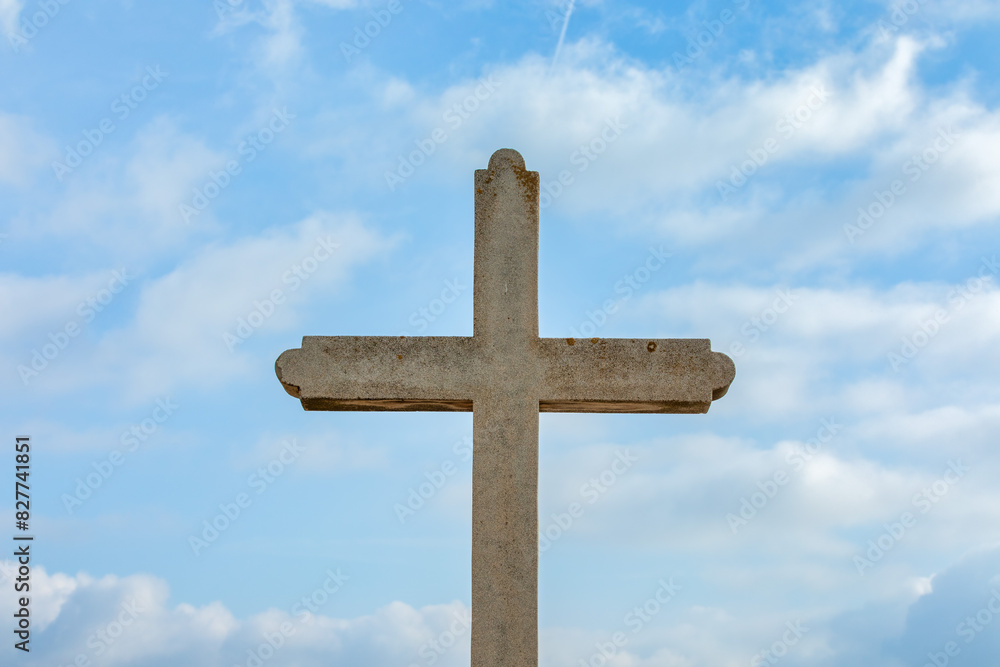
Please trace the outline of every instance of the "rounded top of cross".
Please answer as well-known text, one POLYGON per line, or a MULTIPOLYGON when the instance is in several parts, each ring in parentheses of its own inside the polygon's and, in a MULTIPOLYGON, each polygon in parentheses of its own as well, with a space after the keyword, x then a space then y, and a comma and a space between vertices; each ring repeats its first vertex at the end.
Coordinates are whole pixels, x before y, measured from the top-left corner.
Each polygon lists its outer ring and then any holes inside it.
POLYGON ((494 170, 508 166, 515 166, 525 170, 526 166, 523 156, 518 151, 508 148, 502 148, 493 153, 489 161, 488 168, 494 170))

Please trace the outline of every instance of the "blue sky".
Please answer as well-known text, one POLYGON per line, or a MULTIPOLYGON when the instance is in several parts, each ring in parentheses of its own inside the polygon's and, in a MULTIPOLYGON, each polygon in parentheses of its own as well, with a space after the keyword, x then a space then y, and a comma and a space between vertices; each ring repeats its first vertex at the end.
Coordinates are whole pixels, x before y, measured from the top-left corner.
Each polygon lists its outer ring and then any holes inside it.
MULTIPOLYGON (((498 147, 517 148, 548 189, 541 214, 540 325, 542 336, 705 337, 737 361, 737 381, 707 415, 542 415, 539 522, 558 537, 540 555, 540 663, 549 667, 847 666, 985 665, 1000 651, 1000 455, 998 224, 1000 220, 1000 7, 985 0, 829 3, 703 2, 677 7, 639 2, 272 0, 155 3, 0 0, 0 368, 4 433, 33 437, 34 640, 24 665, 236 665, 455 666, 469 663, 472 415, 305 413, 273 376, 274 359, 308 334, 472 334, 473 174, 498 147), (634 463, 598 493, 593 485, 623 451, 634 463), (566 529, 551 527, 574 501, 587 510, 566 529), (411 516, 397 508, 439 481, 411 516), (650 256, 669 256, 658 271, 642 271, 650 256)), ((0 610, 13 610, 7 561, 0 610)))

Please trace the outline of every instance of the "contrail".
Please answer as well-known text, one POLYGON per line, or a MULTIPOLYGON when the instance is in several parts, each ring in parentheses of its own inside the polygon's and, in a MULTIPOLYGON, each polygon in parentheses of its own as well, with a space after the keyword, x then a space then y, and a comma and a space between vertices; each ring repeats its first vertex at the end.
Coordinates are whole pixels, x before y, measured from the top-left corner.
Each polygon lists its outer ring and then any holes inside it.
POLYGON ((563 46, 568 26, 575 4, 575 0, 570 0, 565 16, 564 21, 559 38, 554 56, 552 62, 552 67, 554 67, 558 59, 563 46))

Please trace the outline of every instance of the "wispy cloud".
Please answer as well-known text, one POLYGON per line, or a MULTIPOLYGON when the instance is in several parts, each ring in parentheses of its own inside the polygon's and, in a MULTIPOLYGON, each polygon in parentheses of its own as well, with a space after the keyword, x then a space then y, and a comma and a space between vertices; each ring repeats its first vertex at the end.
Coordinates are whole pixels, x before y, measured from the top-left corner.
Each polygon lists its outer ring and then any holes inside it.
POLYGON ((0 25, 7 34, 13 33, 16 29, 19 16, 23 6, 22 0, 0 0, 0 25))
POLYGON ((569 0, 557 45, 552 61, 552 67, 554 67, 557 63, 562 50, 569 23, 575 6, 575 0, 569 0))

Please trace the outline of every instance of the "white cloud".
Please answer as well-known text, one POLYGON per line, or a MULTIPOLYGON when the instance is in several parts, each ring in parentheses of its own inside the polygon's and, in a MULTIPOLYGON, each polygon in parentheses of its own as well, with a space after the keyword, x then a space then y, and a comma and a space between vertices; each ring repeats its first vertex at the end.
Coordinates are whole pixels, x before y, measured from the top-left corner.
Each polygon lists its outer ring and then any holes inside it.
POLYGON ((296 17, 294 10, 295 6, 293 0, 275 0, 268 3, 268 11, 262 25, 273 33, 263 42, 263 65, 272 67, 284 65, 296 59, 301 55, 302 49, 301 39, 303 30, 296 17))
MULTIPOLYGON (((0 183, 20 187, 26 186, 33 180, 34 176, 54 158, 56 151, 54 141, 38 132, 34 127, 35 123, 25 117, 0 112, 0 183)), ((11 6, 0 4, 0 20, 3 20, 3 12, 12 12, 11 6)))
MULTIPOLYGON (((896 253, 923 240, 927 232, 986 224, 1000 216, 1000 169, 992 158, 1000 141, 1000 115, 977 102, 966 84, 928 90, 918 77, 918 65, 929 51, 948 48, 941 40, 900 36, 890 41, 869 43, 858 51, 842 51, 765 78, 749 79, 698 70, 655 69, 625 56, 611 45, 591 37, 565 44, 559 67, 551 71, 545 58, 533 55, 483 72, 499 84, 495 93, 476 101, 477 78, 457 83, 439 92, 405 90, 397 79, 359 64, 360 94, 372 96, 382 113, 353 115, 348 109, 315 117, 313 135, 327 138, 302 150, 335 153, 350 174, 370 187, 385 187, 385 176, 437 128, 445 129, 448 138, 402 187, 421 187, 424 178, 453 180, 484 164, 493 150, 504 145, 522 150, 530 168, 540 171, 544 182, 553 183, 564 169, 574 180, 544 213, 651 230, 682 245, 712 242, 777 258, 777 266, 797 272, 833 260, 847 264, 861 253, 896 253), (852 245, 842 229, 896 179, 904 180, 907 191, 883 218, 852 245), (952 128, 959 139, 914 182, 906 162, 932 145, 941 130, 952 128), (723 196, 718 189, 772 139, 777 147, 760 168, 753 164, 748 183, 723 196), (444 119, 448 110, 470 98, 476 109, 456 127, 444 119), (624 129, 610 144, 601 137, 608 120, 619 118, 624 129), (837 178, 799 181, 798 174, 822 174, 832 169, 837 178), (592 142, 601 154, 592 161, 578 151, 592 142), (389 104, 403 89, 408 99, 404 107, 389 104)), ((728 253, 719 253, 718 264, 730 262, 728 253)))
MULTIPOLYGON (((860 459, 849 460, 839 453, 852 435, 845 432, 829 443, 798 472, 788 463, 787 454, 804 443, 787 441, 760 450, 746 442, 709 436, 682 436, 646 443, 634 449, 641 461, 621 476, 593 506, 584 502, 576 488, 606 469, 614 454, 610 446, 579 448, 543 462, 541 530, 553 525, 552 512, 565 512, 570 502, 582 502, 586 512, 542 555, 543 571, 559 570, 591 549, 625 552, 636 564, 635 573, 609 575, 621 586, 630 587, 637 576, 655 577, 647 572, 676 573, 685 589, 670 612, 633 641, 613 665, 656 665, 664 646, 677 653, 677 664, 704 665, 743 662, 781 636, 783 622, 801 619, 810 629, 809 638, 796 648, 792 664, 805 666, 848 664, 828 658, 866 641, 865 650, 878 651, 881 644, 901 635, 906 606, 928 592, 927 573, 917 562, 945 562, 959 553, 1000 541, 1000 532, 983 528, 997 525, 1000 511, 991 486, 996 474, 995 463, 972 469, 925 513, 912 498, 942 479, 946 464, 920 472, 860 459), (877 540, 908 510, 917 520, 861 577, 852 558, 868 554, 869 540, 877 540), (790 481, 769 491, 775 492, 734 536, 727 525, 726 513, 740 514, 742 498, 764 498, 777 470, 788 474, 790 481), (851 612, 863 601, 883 618, 863 632, 843 625, 843 618, 868 612, 851 612), (725 606, 698 618, 699 604, 708 594, 708 582, 727 591, 725 606), (725 655, 712 655, 722 645, 725 655)), ((618 628, 604 624, 600 632, 570 633, 577 648, 552 664, 574 664, 618 628)), ((938 636, 952 631, 965 614, 952 618, 938 608, 938 636)), ((616 590, 615 608, 631 608, 616 590)), ((980 593, 979 608, 989 595, 970 586, 968 594, 980 593)), ((998 586, 995 551, 990 573, 998 586)))
MULTIPOLYGON (((26 667, 73 663, 80 656, 92 662, 133 667, 159 667, 167 662, 202 667, 255 664, 256 660, 277 667, 319 667, 323 665, 368 665, 378 667, 432 663, 444 667, 468 664, 470 650, 469 609, 459 602, 415 608, 397 601, 357 618, 336 618, 337 593, 315 597, 328 573, 317 573, 317 588, 292 597, 313 597, 317 605, 311 613, 303 607, 267 611, 239 620, 219 601, 196 607, 183 602, 170 604, 167 583, 149 575, 92 577, 85 575, 50 574, 42 567, 34 568, 32 610, 35 623, 32 651, 20 660, 26 667)), ((997 653, 997 635, 987 624, 984 632, 964 632, 976 626, 966 623, 1000 594, 996 567, 999 549, 978 551, 929 579, 913 580, 910 589, 884 601, 841 612, 820 604, 814 609, 774 613, 756 602, 744 612, 699 604, 700 591, 683 583, 673 600, 659 606, 646 624, 612 622, 599 629, 543 627, 540 632, 541 663, 555 667, 573 667, 599 653, 615 632, 623 632, 626 641, 605 664, 620 667, 695 667, 748 664, 753 656, 786 638, 789 626, 800 631, 783 662, 800 667, 828 667, 845 664, 911 665, 953 640, 959 644, 966 664, 984 664, 997 653)), ((652 600, 660 583, 653 581, 635 588, 634 607, 652 600)), ((13 572, 13 563, 0 563, 0 579, 7 583, 13 572)), ((11 595, 0 600, 0 611, 9 616, 14 611, 11 595)), ((349 577, 342 586, 364 586, 364 582, 349 577)))
POLYGON ((16 337, 29 334, 42 337, 38 344, 49 342, 44 339, 47 329, 60 331, 68 321, 78 321, 77 307, 89 298, 94 297, 108 283, 110 272, 71 276, 30 277, 11 274, 0 274, 0 310, 6 314, 0 321, 0 339, 11 341, 16 337))
MULTIPOLYGON (((914 16, 925 17, 939 25, 960 24, 979 21, 1000 19, 1000 7, 990 0, 917 0, 912 4, 907 3, 896 0, 887 0, 887 17, 891 21, 892 12, 897 11, 900 6, 906 6, 903 15, 912 20, 914 16), (916 11, 908 11, 914 6, 918 7, 916 11)), ((907 23, 913 25, 908 19, 907 23)))
POLYGON ((11 34, 17 29, 20 12, 23 8, 23 0, 0 0, 0 25, 7 34, 11 34))
POLYGON ((215 34, 224 34, 251 23, 257 23, 269 33, 256 44, 253 56, 257 66, 270 73, 280 71, 287 66, 297 64, 303 55, 303 37, 305 30, 296 11, 297 5, 317 5, 337 10, 353 9, 359 6, 359 0, 264 0, 264 11, 253 11, 246 7, 228 9, 220 15, 215 34))
MULTIPOLYGON (((573 526, 568 543, 629 545, 630 553, 697 554, 699 571, 735 587, 758 585, 772 594, 793 585, 829 599, 851 595, 853 600, 883 598, 914 588, 926 558, 940 559, 1000 538, 993 526, 1000 525, 1000 505, 991 484, 999 468, 994 452, 1000 400, 993 381, 1000 366, 994 343, 1000 335, 996 285, 988 283, 959 307, 948 298, 957 285, 942 283, 905 283, 880 289, 843 286, 839 289, 721 286, 695 282, 631 301, 601 335, 640 331, 646 335, 711 337, 717 350, 731 352, 731 342, 741 343, 747 351, 736 358, 737 378, 727 397, 712 408, 704 428, 725 429, 736 419, 742 432, 764 423, 771 436, 759 441, 696 434, 636 444, 643 459, 573 526), (906 511, 919 515, 919 524, 873 577, 862 579, 852 568, 851 559, 906 511), (780 470, 792 479, 734 539, 725 519, 780 470), (899 373, 892 372, 886 357, 943 307, 950 318, 899 373), (913 497, 943 477, 951 461, 962 461, 971 471, 926 515, 914 505, 913 497), (789 457, 816 433, 824 417, 844 426, 840 434, 793 475, 789 457), (769 312, 781 289, 795 296, 785 313, 769 312)), ((543 465, 543 528, 572 501, 581 502, 580 485, 597 476, 611 462, 614 431, 589 428, 593 433, 553 434, 574 446, 543 465)), ((677 426, 694 430, 701 426, 693 421, 677 426)))
POLYGON ((819 429, 818 422, 812 432, 762 448, 751 442, 704 435, 681 436, 629 447, 638 461, 599 496, 583 493, 581 487, 610 467, 618 446, 579 446, 547 463, 547 483, 543 489, 543 524, 551 523, 550 513, 564 512, 571 502, 583 503, 587 513, 572 528, 573 539, 638 543, 649 549, 657 545, 682 550, 719 549, 763 542, 782 559, 805 551, 824 559, 844 556, 852 544, 832 537, 837 530, 887 519, 900 507, 906 507, 914 490, 933 480, 940 470, 922 474, 908 473, 861 458, 848 459, 838 455, 844 436, 843 430, 810 455, 805 444, 819 429), (742 498, 751 496, 780 470, 789 478, 764 510, 734 533, 726 515, 739 515, 742 498), (676 534, 684 534, 683 546, 674 544, 676 534))
POLYGON ((135 279, 134 273, 115 271, 69 276, 28 277, 0 274, 0 306, 7 315, 0 327, 0 339, 5 343, 0 356, 0 362, 11 371, 0 379, 0 386, 14 393, 22 392, 38 378, 38 371, 45 372, 54 365, 60 365, 87 345, 101 321, 112 317, 107 311, 113 308, 116 295, 112 290, 121 291, 120 282, 113 282, 117 274, 135 279))
POLYGON ((887 410, 858 424, 857 433, 868 440, 906 448, 908 452, 925 449, 929 451, 940 450, 943 443, 964 442, 966 450, 974 452, 986 447, 1000 424, 1000 405, 989 404, 976 406, 958 405, 943 405, 922 410, 908 411, 904 409, 887 410))
MULTIPOLYGON (((38 565, 33 571, 32 613, 36 623, 30 652, 18 660, 27 667, 57 664, 73 664, 82 655, 93 664, 158 667, 166 662, 199 667, 255 664, 250 654, 265 657, 264 664, 276 667, 316 667, 333 664, 393 667, 422 662, 432 653, 441 667, 456 667, 468 663, 470 635, 467 626, 468 609, 458 602, 417 609, 396 601, 368 615, 353 619, 338 619, 327 614, 337 607, 335 595, 314 613, 298 607, 283 611, 272 609, 245 620, 237 619, 218 601, 199 607, 184 603, 169 605, 169 589, 164 581, 147 575, 95 579, 83 573, 72 577, 61 574, 50 575, 38 565)), ((13 612, 13 596, 4 596, 0 608, 8 618, 13 612)), ((312 597, 323 588, 300 593, 312 597)), ((317 572, 320 584, 328 574, 317 572)), ((357 585, 350 578, 343 586, 357 585)))
POLYGON ((186 225, 179 209, 180 203, 190 203, 194 187, 203 187, 211 169, 218 169, 225 161, 225 155, 207 148, 202 141, 180 131, 171 119, 162 116, 153 120, 138 131, 122 156, 112 152, 96 153, 73 172, 65 176, 65 194, 56 198, 53 208, 39 220, 17 220, 18 232, 26 237, 50 233, 65 238, 81 238, 134 259, 148 258, 175 246, 194 232, 212 226, 210 211, 194 219, 197 224, 186 225))
MULTIPOLYGON (((522 146, 531 164, 552 178, 561 168, 576 169, 569 161, 574 150, 600 135, 605 119, 619 117, 629 126, 618 141, 590 167, 600 175, 580 177, 599 185, 602 199, 614 188, 618 200, 641 191, 643 203, 649 196, 711 185, 737 158, 775 132, 775 123, 808 101, 814 88, 823 87, 830 97, 782 149, 778 161, 802 154, 836 155, 869 146, 870 137, 896 126, 914 110, 913 67, 921 46, 909 39, 900 39, 891 53, 876 48, 859 56, 835 56, 798 70, 791 70, 774 82, 721 81, 709 99, 685 100, 676 88, 685 80, 674 72, 651 69, 618 53, 612 46, 589 38, 565 46, 565 63, 551 74, 542 59, 530 56, 491 73, 501 84, 498 94, 484 102, 443 151, 461 157, 469 144, 522 146)), ((468 81, 412 107, 420 125, 440 124, 441 113, 473 92, 479 81, 468 81)), ((574 189, 574 200, 586 195, 584 188, 574 189)))
POLYGON ((265 332, 293 329, 311 295, 336 288, 346 282, 352 269, 387 247, 384 241, 352 219, 319 214, 289 228, 268 230, 261 236, 243 239, 228 246, 208 248, 166 275, 144 286, 134 322, 126 329, 111 333, 103 342, 96 356, 115 368, 111 375, 124 383, 128 394, 160 395, 178 382, 215 386, 247 371, 247 356, 229 351, 224 334, 237 334, 239 318, 250 318, 250 312, 270 310, 267 306, 259 307, 255 303, 267 301, 274 290, 281 290, 289 303, 277 305, 259 328, 265 332), (330 256, 328 243, 340 244, 330 256), (303 266, 315 266, 314 273, 305 273, 303 266), (317 253, 328 258, 324 261, 313 259, 317 253), (305 279, 294 272, 297 267, 305 279))
MULTIPOLYGON (((889 388, 892 393, 874 398, 898 407, 905 400, 910 407, 939 405, 941 395, 931 387, 952 382, 961 401, 990 402, 999 398, 992 389, 992 378, 1000 369, 1000 355, 993 343, 1000 334, 1000 296, 994 279, 980 284, 977 292, 969 291, 967 280, 956 283, 904 283, 880 291, 861 287, 823 288, 726 286, 695 283, 651 294, 626 305, 611 323, 606 335, 617 335, 619 325, 629 331, 644 330, 645 335, 711 337, 714 348, 736 357, 737 378, 721 409, 781 420, 791 413, 840 414, 853 407, 860 414, 872 412, 864 403, 866 388, 889 388), (947 319, 938 327, 926 324, 943 310, 947 319), (903 340, 916 340, 916 344, 904 350, 903 340), (913 382, 913 374, 932 384, 913 382), (779 295, 790 295, 790 306, 779 295), (924 329, 936 332, 931 336, 924 335, 924 329)), ((975 277, 978 268, 972 265, 967 274, 975 277)))
POLYGON ((391 107, 402 106, 411 103, 415 96, 416 92, 409 83, 401 79, 395 78, 390 78, 381 89, 384 107, 391 107))
POLYGON ((829 658, 806 664, 824 667, 845 664, 871 664, 910 665, 927 663, 929 654, 943 654, 947 643, 954 642, 959 653, 953 653, 947 663, 955 665, 987 665, 994 659, 1000 649, 999 635, 992 626, 996 615, 988 612, 982 618, 993 617, 992 623, 981 625, 974 618, 991 605, 995 610, 1000 603, 1000 580, 996 576, 1000 550, 994 547, 971 552, 959 561, 931 578, 929 591, 926 582, 920 586, 922 594, 893 611, 873 605, 857 610, 844 612, 830 620, 830 647, 835 650, 829 658), (899 619, 897 627, 890 628, 891 634, 872 633, 870 628, 882 629, 879 617, 884 617, 886 612, 899 619))
POLYGON ((135 404, 171 394, 179 385, 211 387, 245 376, 251 370, 251 355, 241 337, 247 339, 279 331, 290 331, 305 313, 307 305, 320 294, 328 295, 348 280, 352 270, 389 246, 389 242, 362 226, 354 217, 318 214, 294 225, 269 229, 258 236, 206 247, 167 273, 129 288, 139 292, 134 314, 104 333, 85 359, 74 355, 33 381, 53 392, 107 384, 116 387, 135 404), (280 303, 269 303, 277 289, 280 303))

